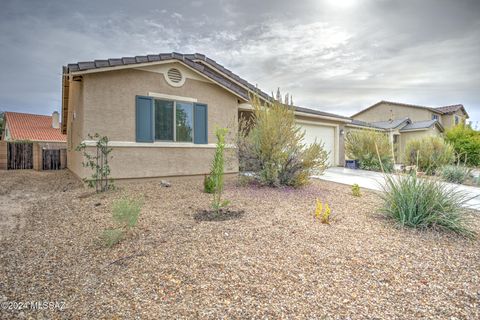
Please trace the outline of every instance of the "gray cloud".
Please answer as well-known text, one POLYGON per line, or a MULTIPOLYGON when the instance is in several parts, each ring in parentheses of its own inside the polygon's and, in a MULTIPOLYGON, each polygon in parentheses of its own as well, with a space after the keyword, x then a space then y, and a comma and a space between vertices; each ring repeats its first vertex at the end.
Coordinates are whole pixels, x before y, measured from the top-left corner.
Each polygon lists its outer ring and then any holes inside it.
POLYGON ((61 66, 69 62, 171 51, 204 53, 268 92, 281 88, 293 94, 295 102, 304 106, 349 115, 381 99, 436 106, 463 103, 474 121, 480 121, 480 4, 474 0, 426 0, 422 1, 362 0, 280 1, 229 0, 159 1, 98 1, 87 4, 65 1, 4 1, 0 15, 0 66, 0 109, 47 113, 60 108, 60 80, 61 66))

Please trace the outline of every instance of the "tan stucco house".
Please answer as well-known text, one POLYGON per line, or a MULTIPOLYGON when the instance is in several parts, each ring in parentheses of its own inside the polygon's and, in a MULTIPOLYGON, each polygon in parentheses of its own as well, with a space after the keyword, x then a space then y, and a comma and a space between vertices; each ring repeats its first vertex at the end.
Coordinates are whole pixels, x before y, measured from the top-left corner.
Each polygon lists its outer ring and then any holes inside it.
MULTIPOLYGON (((252 111, 249 102, 250 93, 258 93, 263 100, 269 100, 269 96, 218 63, 202 54, 167 53, 116 59, 99 60, 69 64, 63 68, 62 95, 62 131, 67 134, 68 152, 68 168, 79 177, 85 178, 92 174, 82 166, 82 155, 74 149, 83 141, 90 151, 94 151, 95 142, 88 139, 88 134, 97 133, 110 139, 109 145, 113 148, 110 164, 113 179, 127 179, 193 175, 203 175, 209 172, 216 142, 214 133, 216 127, 229 127, 232 133, 237 131, 239 114, 252 111)), ((330 154, 330 165, 335 166, 344 164, 343 132, 346 124, 351 122, 350 118, 301 107, 295 107, 298 124, 306 131, 305 142, 321 140, 330 154)), ((226 172, 233 173, 238 172, 238 161, 234 160, 227 163, 226 172)))
POLYGON ((4 114, 4 129, 0 138, 0 170, 26 169, 43 170, 54 170, 66 168, 66 135, 61 133, 59 118, 59 114, 56 110, 51 116, 7 111, 4 114))
POLYGON ((355 114, 351 118, 353 119, 352 123, 347 124, 347 130, 362 129, 367 128, 388 133, 395 150, 396 162, 401 164, 407 141, 419 139, 428 136, 440 136, 444 133, 445 129, 465 122, 469 116, 462 104, 440 107, 430 107, 387 101, 381 101, 355 114))

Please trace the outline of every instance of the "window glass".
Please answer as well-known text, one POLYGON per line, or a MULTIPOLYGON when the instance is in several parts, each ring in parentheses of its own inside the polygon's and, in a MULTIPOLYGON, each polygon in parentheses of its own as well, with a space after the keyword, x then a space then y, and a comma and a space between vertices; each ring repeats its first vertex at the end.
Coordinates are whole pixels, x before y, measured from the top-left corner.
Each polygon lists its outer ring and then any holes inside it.
POLYGON ((176 141, 181 142, 193 142, 193 104, 181 102, 176 102, 176 141))
POLYGON ((155 100, 155 140, 173 141, 174 137, 174 111, 174 101, 169 101, 155 100))

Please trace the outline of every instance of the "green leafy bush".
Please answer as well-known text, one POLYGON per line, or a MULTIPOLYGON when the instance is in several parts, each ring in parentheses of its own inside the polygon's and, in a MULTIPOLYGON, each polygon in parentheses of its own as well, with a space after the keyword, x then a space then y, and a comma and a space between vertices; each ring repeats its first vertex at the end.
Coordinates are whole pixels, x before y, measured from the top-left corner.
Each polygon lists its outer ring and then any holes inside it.
POLYGON ((443 138, 434 136, 426 137, 419 140, 414 140, 407 142, 405 153, 405 161, 407 165, 416 165, 419 171, 429 174, 434 174, 439 167, 450 164, 454 161, 454 151, 452 146, 445 142, 443 138))
POLYGON ((445 138, 453 147, 455 151, 459 158, 460 162, 465 164, 468 166, 480 166, 480 131, 476 131, 468 125, 459 125, 453 127, 446 132, 445 138))
POLYGON ((205 175, 203 184, 204 186, 204 192, 207 193, 211 194, 214 193, 215 186, 214 183, 213 179, 209 176, 211 175, 205 175))
POLYGON ((346 134, 345 143, 345 149, 347 157, 351 159, 358 160, 360 168, 366 170, 381 171, 383 166, 383 170, 387 172, 391 172, 394 164, 392 150, 392 146, 387 135, 378 131, 370 130, 352 130, 346 134))
POLYGON ((462 184, 470 177, 472 170, 464 166, 460 165, 446 165, 448 166, 443 166, 440 170, 440 175, 442 179, 448 182, 462 184))
POLYGON ((303 143, 305 132, 297 125, 293 108, 276 100, 264 107, 257 96, 252 96, 253 115, 246 122, 240 123, 238 146, 240 169, 254 172, 259 182, 265 185, 274 186, 284 185, 298 187, 308 184, 311 174, 321 174, 327 167, 328 154, 324 149, 320 141, 309 145, 303 143))
POLYGON ((465 195, 456 189, 451 189, 441 182, 431 179, 424 179, 416 177, 416 175, 408 175, 404 176, 396 177, 387 176, 383 192, 381 196, 384 203, 382 210, 385 215, 397 221, 400 225, 409 227, 420 228, 435 228, 446 229, 470 237, 476 234, 467 227, 467 221, 462 204, 467 200, 465 195))

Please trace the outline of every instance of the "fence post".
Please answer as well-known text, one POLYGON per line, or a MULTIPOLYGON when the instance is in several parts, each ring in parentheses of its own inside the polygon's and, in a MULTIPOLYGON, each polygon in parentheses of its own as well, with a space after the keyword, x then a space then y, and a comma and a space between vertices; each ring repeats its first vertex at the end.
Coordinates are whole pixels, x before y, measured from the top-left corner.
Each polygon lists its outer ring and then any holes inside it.
POLYGON ((7 142, 5 141, 0 141, 0 170, 7 170, 7 142))

